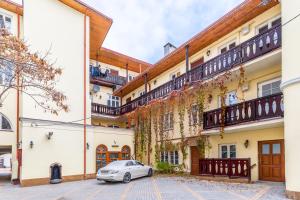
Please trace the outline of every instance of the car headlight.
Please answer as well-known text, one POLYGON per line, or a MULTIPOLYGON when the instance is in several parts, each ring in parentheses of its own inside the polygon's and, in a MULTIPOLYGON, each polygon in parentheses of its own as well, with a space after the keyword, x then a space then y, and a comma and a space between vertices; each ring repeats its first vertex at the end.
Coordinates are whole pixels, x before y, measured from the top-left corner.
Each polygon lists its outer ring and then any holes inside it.
POLYGON ((110 173, 113 174, 119 173, 119 171, 117 170, 111 170, 110 173))
POLYGON ((99 169, 97 173, 97 175, 100 175, 101 174, 101 170, 99 169))

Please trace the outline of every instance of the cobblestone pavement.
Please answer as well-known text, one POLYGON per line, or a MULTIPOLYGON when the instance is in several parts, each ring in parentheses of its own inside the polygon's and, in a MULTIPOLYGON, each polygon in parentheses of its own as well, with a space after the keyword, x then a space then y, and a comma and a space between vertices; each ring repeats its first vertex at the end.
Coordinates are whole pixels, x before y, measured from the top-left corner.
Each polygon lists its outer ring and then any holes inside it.
POLYGON ((227 183, 203 181, 191 178, 173 177, 155 177, 151 178, 143 178, 134 180, 128 184, 118 183, 104 183, 91 180, 65 183, 54 185, 47 185, 31 187, 24 187, 14 186, 7 183, 0 182, 0 200, 220 200, 218 199, 227 200, 277 200, 286 199, 284 195, 284 185, 277 183, 265 183, 245 184, 227 183))

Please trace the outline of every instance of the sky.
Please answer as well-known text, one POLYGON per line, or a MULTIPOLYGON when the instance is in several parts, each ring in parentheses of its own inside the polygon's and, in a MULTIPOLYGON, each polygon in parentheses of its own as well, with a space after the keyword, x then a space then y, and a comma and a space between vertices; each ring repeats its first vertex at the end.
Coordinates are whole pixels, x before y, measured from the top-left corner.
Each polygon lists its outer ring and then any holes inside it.
MULTIPOLYGON (((177 47, 185 42, 242 2, 244 0, 82 0, 82 1, 98 10, 107 16, 113 19, 113 24, 102 46, 153 64, 163 57, 163 47, 168 41, 177 47)), ((22 0, 14 0, 19 3, 22 0)))

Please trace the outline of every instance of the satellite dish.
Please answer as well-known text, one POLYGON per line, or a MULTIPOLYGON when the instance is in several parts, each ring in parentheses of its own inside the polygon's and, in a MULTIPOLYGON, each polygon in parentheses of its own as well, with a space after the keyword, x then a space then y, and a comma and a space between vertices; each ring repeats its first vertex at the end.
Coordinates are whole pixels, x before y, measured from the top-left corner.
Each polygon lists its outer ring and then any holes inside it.
POLYGON ((96 93, 100 91, 100 86, 96 85, 93 85, 93 92, 96 93))

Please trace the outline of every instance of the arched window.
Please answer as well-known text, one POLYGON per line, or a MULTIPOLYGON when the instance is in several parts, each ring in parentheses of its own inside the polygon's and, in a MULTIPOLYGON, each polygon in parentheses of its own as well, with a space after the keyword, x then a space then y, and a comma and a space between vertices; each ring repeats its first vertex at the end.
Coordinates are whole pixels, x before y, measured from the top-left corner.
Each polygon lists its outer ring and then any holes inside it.
POLYGON ((0 120, 1 130, 12 130, 12 127, 9 121, 4 115, 0 113, 0 120))
POLYGON ((124 146, 123 146, 121 151, 122 155, 122 160, 129 160, 130 158, 130 147, 126 145, 124 146))
POLYGON ((107 150, 108 150, 106 146, 101 144, 101 145, 98 146, 96 150, 96 169, 98 172, 98 169, 103 167, 107 165, 107 150))

